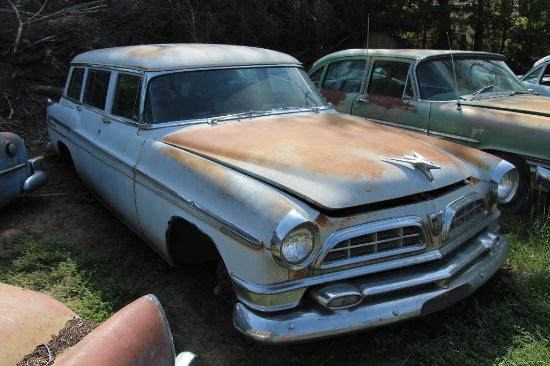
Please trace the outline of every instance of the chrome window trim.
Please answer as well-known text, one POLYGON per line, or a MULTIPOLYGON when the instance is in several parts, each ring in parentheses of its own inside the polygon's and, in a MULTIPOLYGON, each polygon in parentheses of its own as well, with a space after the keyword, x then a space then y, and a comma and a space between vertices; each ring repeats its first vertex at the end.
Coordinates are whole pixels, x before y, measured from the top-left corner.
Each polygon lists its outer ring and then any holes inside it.
POLYGON ((367 261, 419 251, 425 249, 427 246, 428 232, 424 223, 419 217, 413 216, 402 217, 373 222, 347 228, 334 233, 329 236, 322 245, 318 254, 312 265, 314 269, 322 269, 320 270, 335 268, 367 261), (387 230, 401 228, 407 226, 416 226, 420 228, 421 238, 423 245, 414 247, 398 249, 390 251, 361 256, 356 258, 349 258, 335 263, 323 264, 324 258, 336 245, 345 240, 367 234, 387 230))

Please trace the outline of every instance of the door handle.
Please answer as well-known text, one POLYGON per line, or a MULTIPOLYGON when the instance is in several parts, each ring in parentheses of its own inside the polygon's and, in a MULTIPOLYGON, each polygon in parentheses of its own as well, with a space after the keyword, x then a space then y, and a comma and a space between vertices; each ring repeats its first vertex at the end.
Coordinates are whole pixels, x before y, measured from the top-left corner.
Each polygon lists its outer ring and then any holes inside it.
POLYGON ((355 109, 357 109, 359 105, 359 104, 368 103, 368 101, 364 98, 359 98, 358 100, 357 98, 355 105, 355 109))
POLYGON ((106 124, 110 124, 111 122, 109 119, 104 117, 103 119, 102 117, 102 122, 106 124))

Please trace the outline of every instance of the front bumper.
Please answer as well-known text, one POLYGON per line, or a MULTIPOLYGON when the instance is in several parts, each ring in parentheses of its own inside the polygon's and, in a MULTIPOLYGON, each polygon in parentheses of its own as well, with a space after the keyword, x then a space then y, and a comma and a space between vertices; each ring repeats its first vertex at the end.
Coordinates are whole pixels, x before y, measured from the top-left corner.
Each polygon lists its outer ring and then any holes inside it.
POLYGON ((507 243, 502 235, 486 230, 470 240, 443 259, 429 263, 389 272, 356 278, 341 282, 360 288, 364 296, 364 301, 354 307, 342 310, 329 310, 308 298, 292 309, 275 312, 264 312, 253 310, 240 302, 235 305, 233 319, 235 327, 246 336, 263 343, 280 344, 301 342, 366 330, 433 313, 449 306, 468 296, 485 283, 495 274, 505 259, 509 251, 507 243))

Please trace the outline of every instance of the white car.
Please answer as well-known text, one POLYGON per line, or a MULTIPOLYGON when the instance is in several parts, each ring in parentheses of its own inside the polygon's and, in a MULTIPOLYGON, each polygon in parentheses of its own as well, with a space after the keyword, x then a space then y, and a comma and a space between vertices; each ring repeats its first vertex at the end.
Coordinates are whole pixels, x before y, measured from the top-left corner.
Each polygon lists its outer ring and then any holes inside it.
POLYGON ((336 112, 323 100, 296 58, 275 51, 239 46, 195 44, 126 46, 90 51, 74 57, 62 98, 48 107, 47 116, 51 145, 59 155, 71 159, 82 180, 122 220, 172 265, 218 260, 218 285, 214 291, 233 302, 235 327, 246 336, 263 343, 287 343, 304 341, 372 328, 428 314, 448 306, 465 297, 487 282, 505 260, 509 247, 498 232, 499 204, 511 200, 517 188, 518 173, 511 164, 494 156, 456 144, 388 127, 336 112))

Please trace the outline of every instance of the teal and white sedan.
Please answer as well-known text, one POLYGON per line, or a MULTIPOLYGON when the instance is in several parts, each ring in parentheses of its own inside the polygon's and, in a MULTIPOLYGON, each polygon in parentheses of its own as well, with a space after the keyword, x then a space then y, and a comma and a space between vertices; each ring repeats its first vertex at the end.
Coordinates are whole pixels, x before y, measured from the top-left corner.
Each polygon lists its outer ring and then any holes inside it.
POLYGON ((380 124, 391 126, 476 148, 503 158, 515 165, 520 173, 520 184, 515 199, 506 206, 507 211, 517 211, 529 208, 530 190, 534 181, 534 174, 538 168, 550 169, 550 156, 548 145, 550 138, 550 104, 547 98, 535 95, 517 78, 506 64, 503 55, 484 52, 412 49, 352 49, 332 53, 315 62, 308 74, 323 96, 340 112, 359 116, 380 124))

